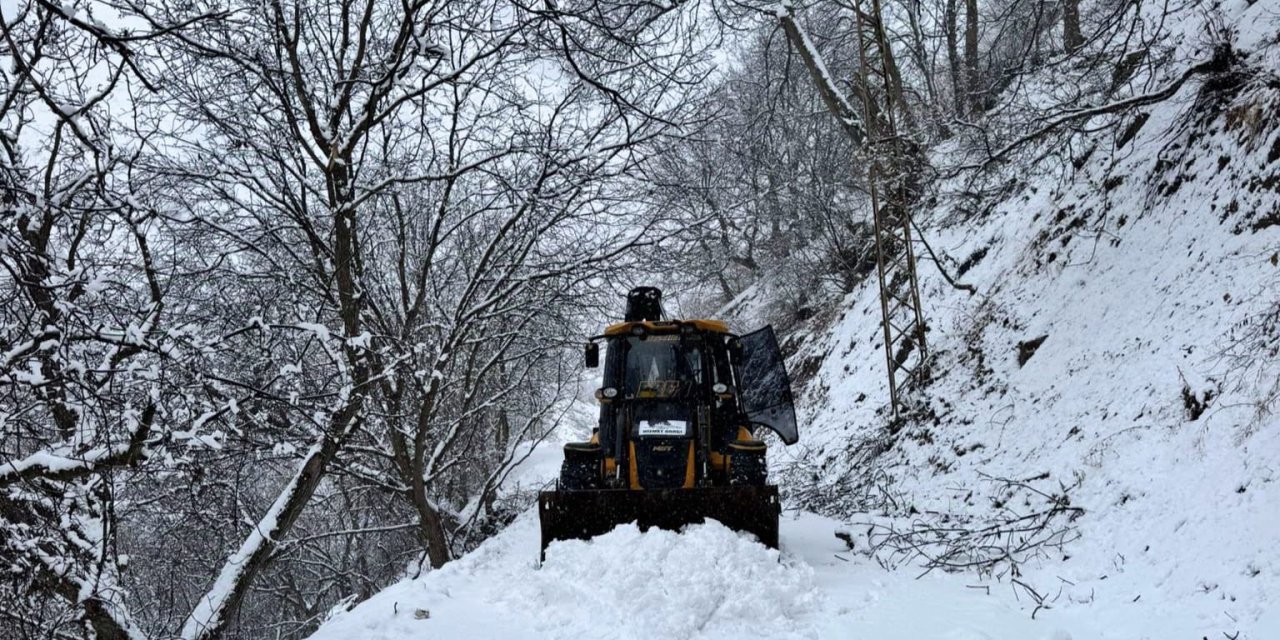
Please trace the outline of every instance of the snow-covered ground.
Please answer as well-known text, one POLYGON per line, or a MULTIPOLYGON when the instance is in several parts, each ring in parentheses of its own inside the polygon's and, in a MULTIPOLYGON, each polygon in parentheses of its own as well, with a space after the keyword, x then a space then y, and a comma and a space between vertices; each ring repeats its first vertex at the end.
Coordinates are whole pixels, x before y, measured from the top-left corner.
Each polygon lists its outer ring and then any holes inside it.
MULTIPOLYGON (((811 514, 789 515, 782 522, 782 551, 771 550, 714 522, 690 527, 683 534, 624 526, 590 541, 554 542, 542 567, 537 564, 538 532, 536 515, 532 511, 469 555, 419 579, 401 582, 326 623, 312 640, 401 640, 411 638, 506 638, 514 640, 600 637, 655 640, 730 638, 873 638, 877 640, 1121 640, 1199 638, 1193 611, 1157 616, 1140 603, 1116 603, 1084 609, 1042 610, 1032 619, 1030 605, 1006 588, 981 583, 970 576, 934 573, 919 577, 908 571, 887 572, 848 550, 834 535, 841 523, 811 514)), ((1279 626, 1259 638, 1277 637, 1279 626)))

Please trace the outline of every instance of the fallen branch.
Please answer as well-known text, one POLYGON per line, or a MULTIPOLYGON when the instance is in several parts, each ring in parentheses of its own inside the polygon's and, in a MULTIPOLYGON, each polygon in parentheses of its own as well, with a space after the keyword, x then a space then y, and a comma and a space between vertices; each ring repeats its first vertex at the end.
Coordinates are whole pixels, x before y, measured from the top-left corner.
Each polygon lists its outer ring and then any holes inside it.
POLYGON ((976 570, 979 574, 999 577, 1020 575, 1020 565, 1033 558, 1046 555, 1047 550, 1061 551, 1065 545, 1080 537, 1072 524, 1085 510, 1071 505, 1064 486, 1062 494, 1052 494, 1032 487, 1024 482, 999 478, 987 478, 1002 485, 997 492, 1004 515, 984 522, 957 514, 925 513, 906 529, 899 529, 892 524, 866 523, 869 552, 884 568, 891 569, 907 562, 920 562, 924 569, 922 576, 936 569, 948 571, 976 570), (1039 496, 1048 504, 1029 513, 1017 514, 1002 506, 1019 497, 1039 496))
POLYGON ((976 287, 972 285, 958 282, 950 275, 928 242, 924 239, 924 234, 916 222, 914 218, 910 218, 910 222, 916 233, 916 237, 923 245, 946 282, 955 289, 962 290, 968 292, 971 296, 977 293, 976 287))

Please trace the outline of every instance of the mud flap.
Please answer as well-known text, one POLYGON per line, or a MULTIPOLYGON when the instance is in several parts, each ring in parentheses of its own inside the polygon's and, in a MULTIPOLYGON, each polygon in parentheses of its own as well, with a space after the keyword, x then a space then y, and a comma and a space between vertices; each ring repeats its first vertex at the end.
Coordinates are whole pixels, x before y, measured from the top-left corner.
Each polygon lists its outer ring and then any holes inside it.
POLYGON ((653 527, 677 531, 685 525, 713 519, 732 529, 753 534, 761 543, 777 549, 780 503, 777 486, 763 486, 734 486, 685 489, 548 491, 539 494, 539 513, 541 529, 541 557, 544 561, 546 549, 553 540, 586 539, 606 533, 621 524, 636 522, 643 531, 653 527))

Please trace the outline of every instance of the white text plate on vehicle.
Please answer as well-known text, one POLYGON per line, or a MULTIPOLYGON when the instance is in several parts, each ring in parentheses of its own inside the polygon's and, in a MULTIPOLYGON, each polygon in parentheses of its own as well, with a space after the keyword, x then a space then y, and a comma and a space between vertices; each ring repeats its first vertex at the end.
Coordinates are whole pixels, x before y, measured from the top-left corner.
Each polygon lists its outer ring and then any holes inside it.
POLYGON ((637 430, 637 434, 643 436, 684 436, 687 432, 687 422, 672 420, 651 422, 642 420, 638 422, 637 430))

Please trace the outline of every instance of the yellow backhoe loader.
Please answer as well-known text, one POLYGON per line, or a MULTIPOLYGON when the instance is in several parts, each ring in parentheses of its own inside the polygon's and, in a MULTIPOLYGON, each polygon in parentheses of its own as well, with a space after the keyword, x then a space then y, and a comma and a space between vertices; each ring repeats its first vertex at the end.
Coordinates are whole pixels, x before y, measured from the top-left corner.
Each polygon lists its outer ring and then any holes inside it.
POLYGON ((601 387, 594 393, 600 405, 599 422, 589 442, 567 443, 556 489, 539 494, 543 556, 551 540, 586 539, 609 531, 621 523, 636 522, 642 528, 676 529, 712 518, 729 527, 755 535, 763 544, 777 548, 780 505, 777 486, 767 483, 766 444, 754 436, 761 428, 772 430, 787 446, 798 441, 798 431, 789 379, 771 326, 745 335, 734 334, 725 323, 714 320, 671 320, 662 318, 661 291, 642 286, 629 292, 624 322, 612 325, 586 343, 585 358, 587 367, 600 367, 600 342, 606 346, 601 387))

